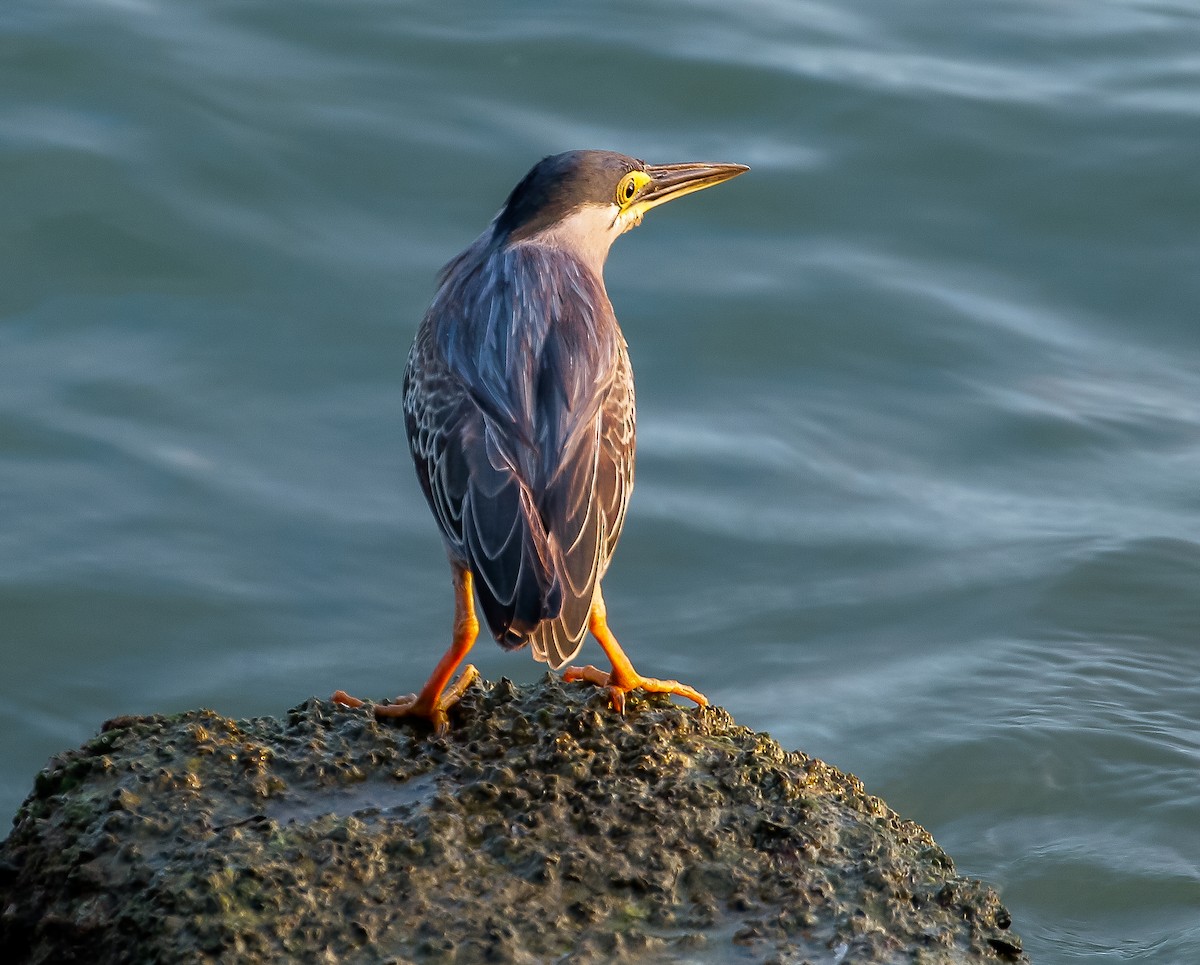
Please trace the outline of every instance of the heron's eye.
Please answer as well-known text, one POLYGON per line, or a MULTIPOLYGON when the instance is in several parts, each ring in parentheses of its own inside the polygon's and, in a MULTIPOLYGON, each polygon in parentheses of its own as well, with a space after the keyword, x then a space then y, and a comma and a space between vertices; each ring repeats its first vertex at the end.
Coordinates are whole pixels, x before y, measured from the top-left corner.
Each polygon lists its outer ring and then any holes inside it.
POLYGON ((640 172, 631 172, 622 178, 617 187, 616 198, 618 205, 624 206, 631 202, 638 192, 641 186, 648 178, 640 172))

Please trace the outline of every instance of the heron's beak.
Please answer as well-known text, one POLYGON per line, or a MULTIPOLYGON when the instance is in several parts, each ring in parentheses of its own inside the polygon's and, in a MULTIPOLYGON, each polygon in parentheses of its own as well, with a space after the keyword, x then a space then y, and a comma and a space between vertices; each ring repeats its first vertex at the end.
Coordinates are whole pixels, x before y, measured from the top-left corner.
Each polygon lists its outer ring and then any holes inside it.
POLYGON ((744 173, 750 168, 746 165, 727 163, 679 163, 664 165, 648 165, 644 171, 651 179, 630 207, 636 212, 639 220, 646 211, 663 203, 693 192, 715 185, 744 173))

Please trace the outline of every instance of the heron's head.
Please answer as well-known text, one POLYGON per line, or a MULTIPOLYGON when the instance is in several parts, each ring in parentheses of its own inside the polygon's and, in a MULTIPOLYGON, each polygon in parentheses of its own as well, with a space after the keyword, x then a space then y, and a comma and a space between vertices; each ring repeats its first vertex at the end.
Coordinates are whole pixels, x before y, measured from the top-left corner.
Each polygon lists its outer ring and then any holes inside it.
POLYGON ((687 163, 649 165, 640 160, 614 152, 589 150, 564 153, 543 158, 514 188, 494 223, 495 236, 505 244, 537 239, 577 253, 601 266, 614 239, 639 223, 647 211, 667 201, 725 181, 748 170, 746 165, 718 163, 687 163))

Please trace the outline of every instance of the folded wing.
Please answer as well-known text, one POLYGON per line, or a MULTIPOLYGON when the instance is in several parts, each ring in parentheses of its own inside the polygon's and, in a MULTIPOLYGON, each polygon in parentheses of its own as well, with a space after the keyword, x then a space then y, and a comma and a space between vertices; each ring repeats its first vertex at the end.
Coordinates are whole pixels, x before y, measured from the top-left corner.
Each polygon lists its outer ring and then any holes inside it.
POLYGON ((417 473, 452 555, 474 571, 482 613, 500 645, 515 648, 532 641, 534 656, 557 668, 571 658, 581 646, 597 582, 607 567, 620 532, 633 479, 634 399, 626 348, 601 283, 577 263, 546 262, 564 255, 529 246, 493 256, 453 289, 443 289, 418 333, 404 381, 406 424, 417 473))

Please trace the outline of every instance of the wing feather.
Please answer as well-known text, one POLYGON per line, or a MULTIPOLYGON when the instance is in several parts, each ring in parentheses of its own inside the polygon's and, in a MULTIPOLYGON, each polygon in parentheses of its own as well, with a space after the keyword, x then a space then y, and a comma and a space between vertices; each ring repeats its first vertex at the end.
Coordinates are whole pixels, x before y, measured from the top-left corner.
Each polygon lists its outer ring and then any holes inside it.
POLYGON ((633 481, 634 403, 627 351, 601 283, 580 263, 533 245, 493 253, 443 286, 417 334, 405 376, 406 427, 418 476, 452 557, 475 572, 480 605, 492 633, 506 648, 532 643, 534 656, 558 668, 579 650, 598 582, 612 558, 633 481))

